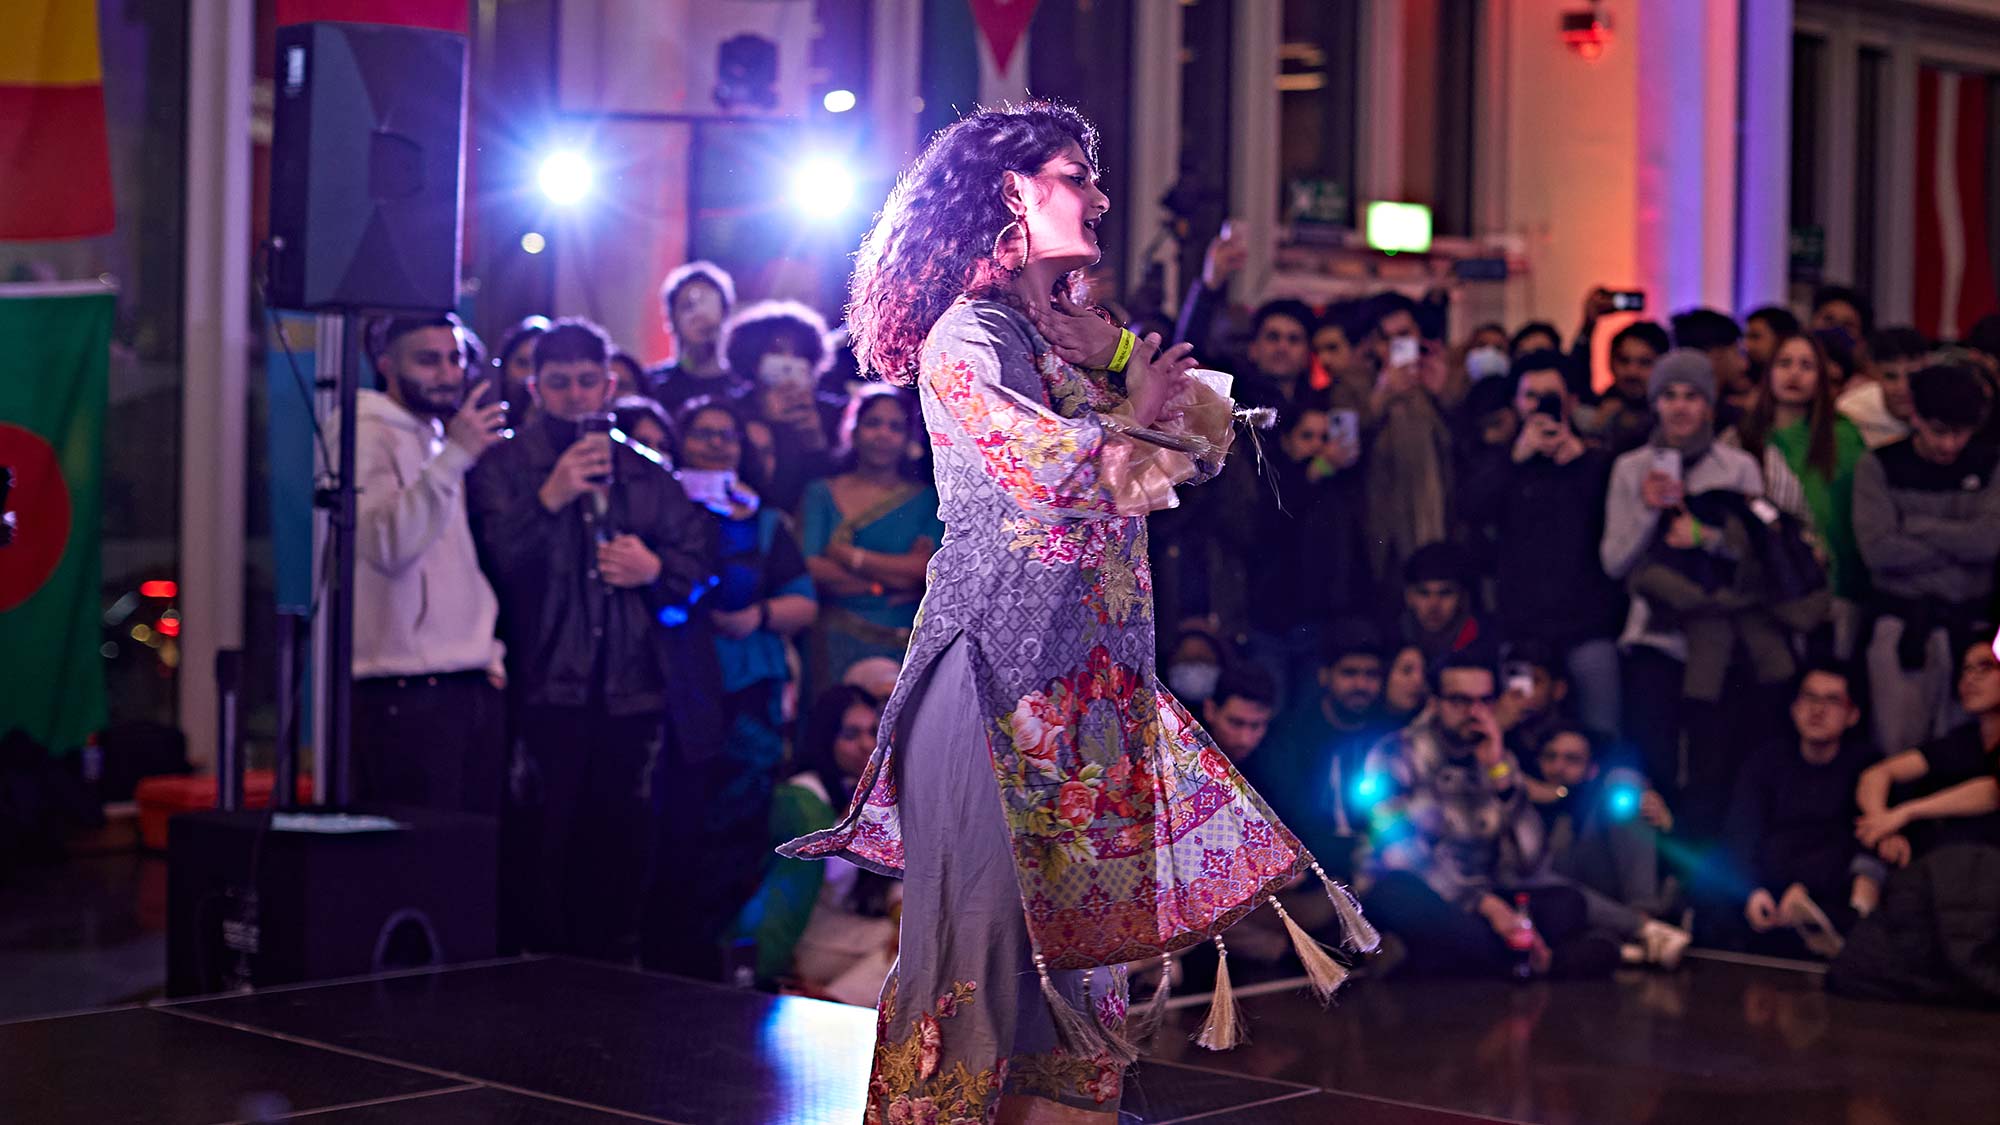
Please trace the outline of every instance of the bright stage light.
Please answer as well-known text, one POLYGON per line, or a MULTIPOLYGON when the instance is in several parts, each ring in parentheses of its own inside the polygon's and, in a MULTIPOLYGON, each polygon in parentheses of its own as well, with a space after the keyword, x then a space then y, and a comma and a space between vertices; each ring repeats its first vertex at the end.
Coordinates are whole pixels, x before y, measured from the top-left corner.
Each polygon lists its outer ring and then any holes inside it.
POLYGON ((823 106, 828 113, 843 113, 851 111, 856 107, 858 99, 854 92, 846 89, 837 89, 828 92, 823 99, 823 106))
POLYGON ((590 193, 594 177, 592 168, 582 154, 574 151, 562 151, 550 155, 541 162, 538 174, 538 184, 543 193, 554 203, 565 206, 579 202, 590 193))
POLYGON ((537 231, 528 231, 521 236, 520 243, 521 249, 532 256, 542 253, 546 247, 546 238, 537 231))
POLYGON ((806 161, 795 174, 792 183, 792 197, 794 205, 808 214, 823 218, 831 218, 847 210, 856 192, 855 178, 844 164, 829 158, 814 158, 806 161))

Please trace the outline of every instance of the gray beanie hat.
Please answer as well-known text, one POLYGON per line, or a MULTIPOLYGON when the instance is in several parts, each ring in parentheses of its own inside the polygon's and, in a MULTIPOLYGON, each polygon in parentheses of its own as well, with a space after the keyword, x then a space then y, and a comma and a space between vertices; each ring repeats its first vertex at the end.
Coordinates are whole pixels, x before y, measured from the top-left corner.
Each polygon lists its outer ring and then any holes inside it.
POLYGON ((1712 361, 1705 352, 1690 348, 1678 348, 1668 352, 1655 363, 1650 376, 1648 388, 1648 404, 1657 400, 1667 387, 1678 383, 1687 385, 1713 405, 1718 397, 1712 361))

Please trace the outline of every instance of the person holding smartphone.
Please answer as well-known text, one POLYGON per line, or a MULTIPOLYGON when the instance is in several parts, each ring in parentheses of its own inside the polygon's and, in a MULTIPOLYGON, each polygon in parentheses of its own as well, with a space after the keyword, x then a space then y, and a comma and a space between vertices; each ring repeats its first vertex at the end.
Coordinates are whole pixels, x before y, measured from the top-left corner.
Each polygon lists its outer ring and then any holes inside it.
POLYGON ((386 391, 360 390, 355 418, 357 529, 352 719, 355 790, 362 800, 494 815, 500 807, 505 763, 502 646, 496 636, 497 598, 480 570, 467 515, 466 478, 473 466, 504 440, 506 404, 490 396, 490 382, 468 383, 464 329, 451 313, 397 317, 377 323, 371 348, 386 391))
MULTIPOLYGON (((1758 499, 1765 494, 1763 474, 1756 457, 1715 440, 1716 373, 1706 353, 1681 347, 1656 362, 1650 382, 1650 405, 1658 422, 1649 443, 1618 458, 1612 466, 1599 557, 1607 576, 1623 582, 1657 545, 1718 555, 1728 550, 1719 529, 1705 526, 1686 510, 1685 498, 1723 489, 1758 499)), ((1728 795, 1731 739, 1723 723, 1721 700, 1684 700, 1689 654, 1686 637, 1677 623, 1656 618, 1646 598, 1634 597, 1622 633, 1624 731, 1640 748, 1652 780, 1696 821, 1701 811, 1712 815, 1701 823, 1713 826, 1728 795), (1684 786, 1679 756, 1681 734, 1694 722, 1684 786)))
POLYGON ((695 600, 715 586, 717 529, 662 466, 613 439, 606 411, 617 393, 605 333, 586 319, 563 319, 536 341, 530 389, 537 402, 537 419, 484 461, 470 478, 471 518, 484 564, 498 591, 520 710, 517 732, 519 787, 505 813, 539 842, 532 859, 502 875, 529 949, 627 961, 638 952, 640 909, 651 851, 653 800, 644 779, 657 767, 676 775, 675 800, 702 801, 689 767, 720 747, 719 673, 703 616, 692 612, 695 600))
POLYGON ((1611 468, 1611 457, 1586 443, 1573 424, 1578 403, 1568 387, 1563 357, 1552 349, 1525 354, 1511 366, 1509 404, 1520 426, 1512 445, 1483 451, 1463 475, 1460 511, 1483 530, 1493 554, 1496 609, 1503 636, 1544 646, 1574 690, 1577 715, 1594 730, 1618 730, 1621 705, 1619 661, 1615 643, 1625 612, 1624 594, 1606 574, 1599 554, 1611 468))
POLYGON ((830 365, 826 322, 816 311, 796 301, 764 301, 743 308, 725 325, 723 349, 731 370, 749 378, 748 413, 769 425, 776 439, 774 472, 765 480, 764 501, 786 512, 797 510, 808 484, 836 472, 831 436, 824 425, 818 397, 818 380, 830 365))

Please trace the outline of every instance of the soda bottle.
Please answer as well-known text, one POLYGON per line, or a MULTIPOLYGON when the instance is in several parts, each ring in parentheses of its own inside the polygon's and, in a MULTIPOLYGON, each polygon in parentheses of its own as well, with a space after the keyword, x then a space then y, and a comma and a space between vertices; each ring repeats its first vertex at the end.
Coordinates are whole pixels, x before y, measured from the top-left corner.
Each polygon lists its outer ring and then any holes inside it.
POLYGON ((1534 974, 1532 959, 1536 938, 1536 933, 1529 909, 1529 896, 1525 893, 1516 893, 1514 904, 1516 920, 1506 937, 1507 947, 1516 955, 1512 971, 1515 979, 1522 981, 1530 979, 1534 974))

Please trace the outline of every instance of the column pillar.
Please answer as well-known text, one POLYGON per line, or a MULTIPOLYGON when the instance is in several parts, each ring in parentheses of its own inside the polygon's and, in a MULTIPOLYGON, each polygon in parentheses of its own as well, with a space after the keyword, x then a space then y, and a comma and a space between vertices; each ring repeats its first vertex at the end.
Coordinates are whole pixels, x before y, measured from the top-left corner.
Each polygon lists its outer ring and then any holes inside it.
POLYGON ((217 735, 215 652, 242 645, 244 608, 245 496, 251 244, 251 100, 254 18, 252 0, 217 0, 190 5, 187 106, 183 402, 181 424, 180 518, 178 583, 183 626, 178 684, 179 725, 187 735, 190 758, 200 767, 213 762, 217 735))

